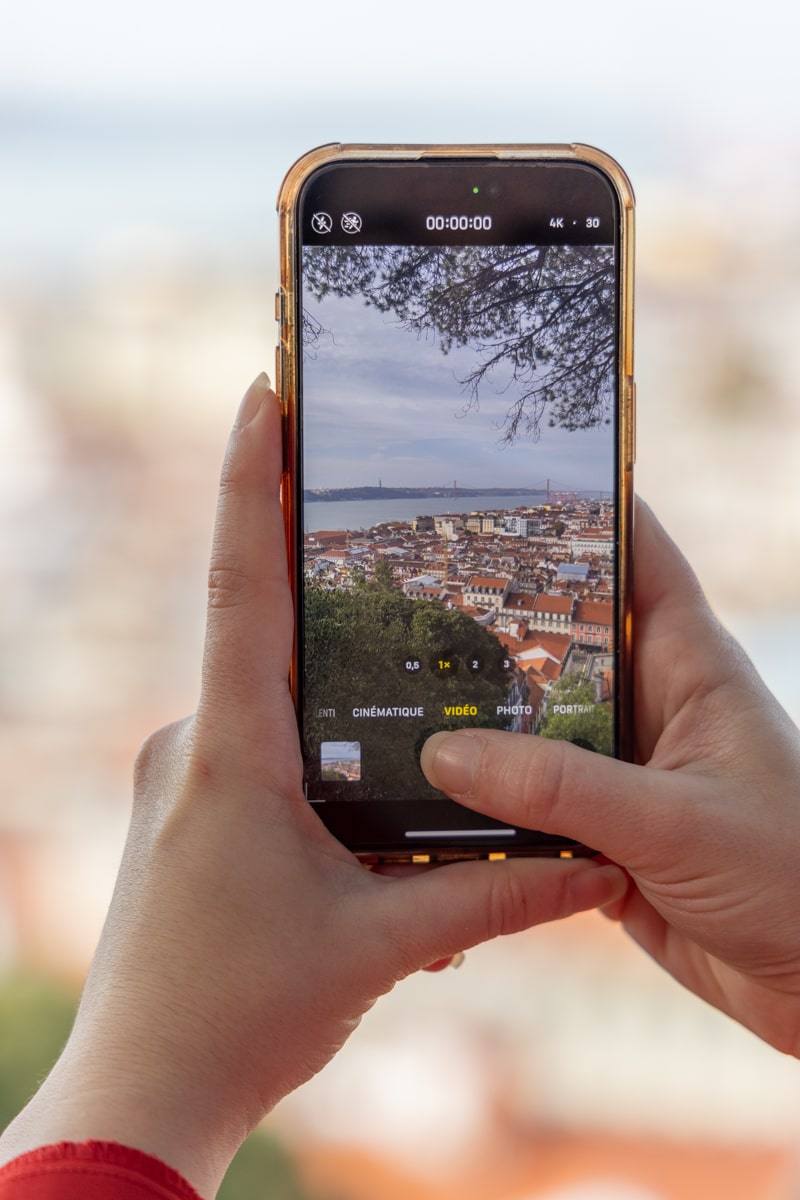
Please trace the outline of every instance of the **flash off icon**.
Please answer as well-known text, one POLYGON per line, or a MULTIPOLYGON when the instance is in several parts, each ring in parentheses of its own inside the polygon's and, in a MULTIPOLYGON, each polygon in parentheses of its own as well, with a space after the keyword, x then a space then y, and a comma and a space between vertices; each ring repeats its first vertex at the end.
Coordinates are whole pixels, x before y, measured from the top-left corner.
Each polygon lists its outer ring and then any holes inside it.
POLYGON ((326 212, 315 212, 311 219, 311 225, 314 232, 323 235, 331 232, 333 223, 330 215, 326 212))

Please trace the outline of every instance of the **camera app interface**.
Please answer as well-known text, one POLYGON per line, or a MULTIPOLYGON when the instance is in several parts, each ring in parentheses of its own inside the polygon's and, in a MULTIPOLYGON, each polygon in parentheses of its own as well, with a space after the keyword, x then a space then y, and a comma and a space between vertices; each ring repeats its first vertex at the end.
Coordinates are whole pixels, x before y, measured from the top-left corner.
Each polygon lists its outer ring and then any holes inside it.
POLYGON ((617 278, 614 205, 606 181, 587 168, 528 166, 482 171, 424 168, 406 200, 407 169, 336 167, 306 192, 302 216, 302 386, 300 475, 302 491, 302 684, 308 796, 312 800, 406 800, 437 796, 418 767, 420 748, 433 730, 481 726, 565 739, 610 755, 615 748, 617 278))

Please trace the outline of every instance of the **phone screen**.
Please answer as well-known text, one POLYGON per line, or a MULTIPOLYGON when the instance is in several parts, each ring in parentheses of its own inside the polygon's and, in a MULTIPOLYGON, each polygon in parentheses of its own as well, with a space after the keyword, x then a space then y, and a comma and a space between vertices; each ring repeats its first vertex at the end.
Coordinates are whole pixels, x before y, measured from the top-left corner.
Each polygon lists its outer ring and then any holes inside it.
POLYGON ((297 215, 298 383, 296 476, 299 703, 308 800, 352 825, 356 806, 372 829, 388 821, 403 845, 429 844, 457 829, 468 840, 476 821, 489 846, 519 836, 446 802, 426 781, 419 764, 421 746, 434 730, 479 726, 564 739, 606 755, 619 751, 620 721, 617 687, 620 618, 619 407, 619 200, 603 172, 578 162, 431 161, 410 163, 338 162, 314 171, 300 190, 297 215))

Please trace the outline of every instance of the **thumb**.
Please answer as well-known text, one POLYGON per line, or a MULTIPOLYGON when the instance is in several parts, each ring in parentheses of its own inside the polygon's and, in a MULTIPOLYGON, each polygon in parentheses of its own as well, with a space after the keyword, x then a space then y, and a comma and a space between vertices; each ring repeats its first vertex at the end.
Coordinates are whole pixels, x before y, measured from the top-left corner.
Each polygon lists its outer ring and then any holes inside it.
POLYGON ((646 869, 655 843, 662 859, 685 838, 686 821, 696 812, 699 779, 627 763, 588 751, 566 742, 482 729, 433 734, 423 748, 421 765, 429 781, 459 803, 509 824, 575 839, 635 872, 646 869))
POLYGON ((224 732, 236 741, 260 742, 268 725, 281 729, 286 740, 295 734, 295 721, 287 687, 293 628, 292 599, 289 591, 283 518, 279 496, 281 469, 281 432, 279 404, 266 375, 260 375, 245 393, 229 442, 222 471, 209 576, 208 604, 202 688, 198 717, 213 733, 224 732))

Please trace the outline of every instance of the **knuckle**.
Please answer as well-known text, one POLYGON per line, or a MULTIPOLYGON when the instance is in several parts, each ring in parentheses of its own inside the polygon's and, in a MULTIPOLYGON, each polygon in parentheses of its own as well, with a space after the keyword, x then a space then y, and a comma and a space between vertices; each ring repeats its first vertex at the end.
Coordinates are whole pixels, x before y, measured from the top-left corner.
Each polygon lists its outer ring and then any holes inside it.
POLYGON ((558 814, 561 800, 565 793, 567 772, 564 743, 556 741, 538 742, 531 739, 524 745, 516 747, 514 753, 509 755, 504 766, 502 783, 507 795, 513 799, 520 812, 522 820, 529 828, 537 828, 547 832, 558 832, 553 827, 558 824, 558 814))
POLYGON ((162 757, 163 746, 169 737, 170 725, 153 732, 145 738, 136 755, 134 763, 134 789, 137 794, 142 794, 147 790, 154 774, 157 769, 156 764, 162 757))
MULTIPOLYGON (((419 959, 425 957, 416 951, 413 938, 409 937, 408 931, 402 923, 387 914, 376 923, 373 935, 375 947, 380 947, 380 953, 367 953, 369 974, 374 974, 372 986, 378 994, 384 994, 390 990, 394 983, 415 973, 420 967, 419 959), (375 971, 375 965, 380 962, 382 970, 375 971)), ((359 965, 356 969, 356 978, 363 968, 364 959, 359 958, 359 965)), ((363 946, 370 947, 371 943, 369 939, 364 939, 363 946)))
MULTIPOLYGON (((374 972, 376 963, 382 963, 381 994, 389 991, 396 981, 409 977, 427 965, 438 955, 430 949, 428 932, 431 921, 427 906, 412 890, 407 896, 404 908, 398 909, 394 903, 384 906, 380 903, 373 908, 375 945, 381 949, 378 954, 369 954, 370 970, 374 972)), ((383 889, 385 894, 389 892, 388 887, 383 889)))
POLYGON ((224 458, 221 470, 219 491, 221 500, 225 500, 228 494, 237 492, 246 476, 246 465, 243 460, 241 440, 235 430, 231 436, 228 448, 224 458))
POLYGON ((175 761, 181 754, 192 718, 185 718, 158 729, 149 735, 140 746, 134 761, 134 806, 139 807, 148 802, 149 797, 157 797, 163 792, 166 779, 173 769, 175 761))
POLYGON ((208 580, 208 599, 209 607, 216 609, 234 608, 248 602, 252 595, 253 587, 252 582, 246 573, 234 563, 221 560, 213 560, 209 569, 208 580))
POLYGON ((537 917, 535 898, 514 870, 500 869, 493 873, 486 910, 487 930, 487 940, 521 931, 536 923, 537 917))

